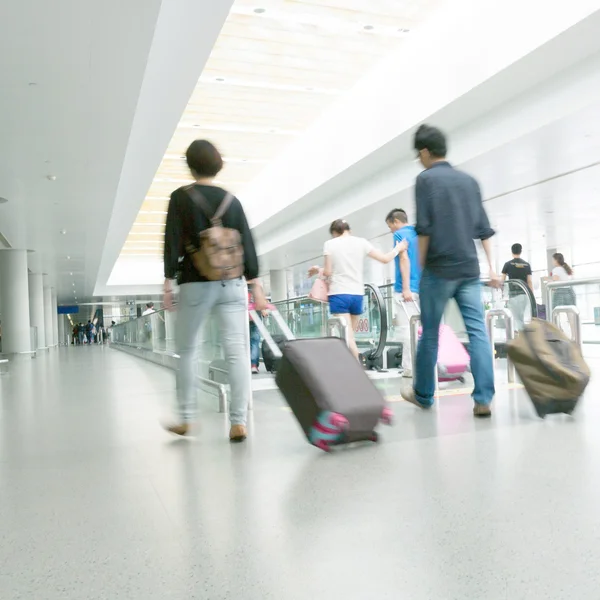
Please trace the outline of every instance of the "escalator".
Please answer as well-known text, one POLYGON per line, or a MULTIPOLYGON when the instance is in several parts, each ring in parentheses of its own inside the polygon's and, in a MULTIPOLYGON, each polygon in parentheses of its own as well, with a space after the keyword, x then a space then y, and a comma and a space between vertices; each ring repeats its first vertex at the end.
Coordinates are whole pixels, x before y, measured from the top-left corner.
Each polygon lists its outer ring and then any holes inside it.
MULTIPOLYGON (((359 319, 354 335, 365 365, 369 369, 380 370, 383 366, 383 354, 386 348, 389 325, 387 306, 380 287, 373 284, 365 284, 365 299, 363 305, 363 312, 359 319)), ((296 338, 314 338, 327 336, 327 324, 330 316, 328 305, 315 301, 306 296, 274 303, 296 338)), ((267 319, 266 324, 267 328, 272 335, 276 335, 280 333, 274 319, 267 319)))

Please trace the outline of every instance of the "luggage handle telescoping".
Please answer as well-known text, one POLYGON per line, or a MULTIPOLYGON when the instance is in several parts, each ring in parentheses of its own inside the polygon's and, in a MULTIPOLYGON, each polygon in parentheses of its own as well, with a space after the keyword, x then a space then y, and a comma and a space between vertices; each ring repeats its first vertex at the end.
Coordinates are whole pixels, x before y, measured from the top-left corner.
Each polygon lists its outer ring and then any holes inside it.
MULTIPOLYGON (((275 342, 255 309, 249 309, 249 315, 269 347, 275 358, 281 358, 283 355, 279 347, 275 342)), ((293 333, 277 309, 269 304, 268 309, 284 336, 287 341, 291 341, 296 339, 293 333)))
POLYGON ((412 315, 409 314, 406 305, 411 303, 414 304, 417 314, 418 315, 420 315, 420 307, 418 303, 414 299, 408 302, 401 300, 397 302, 401 305, 404 312, 408 320, 410 321, 412 315))

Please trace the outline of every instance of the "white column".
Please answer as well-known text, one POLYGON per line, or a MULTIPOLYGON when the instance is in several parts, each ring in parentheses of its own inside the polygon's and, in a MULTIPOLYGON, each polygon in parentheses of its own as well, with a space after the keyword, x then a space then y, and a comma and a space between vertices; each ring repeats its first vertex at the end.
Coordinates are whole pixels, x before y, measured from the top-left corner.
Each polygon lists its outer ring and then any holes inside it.
POLYGON ((53 341, 55 346, 57 346, 59 342, 58 331, 58 325, 57 302, 57 294, 55 288, 51 288, 52 312, 52 321, 53 341))
POLYGON ((270 276, 271 298, 273 302, 283 301, 287 299, 287 275, 285 270, 270 270, 270 276))
POLYGON ((30 325, 37 329, 37 349, 41 349, 46 347, 44 306, 43 283, 43 274, 33 273, 29 275, 29 303, 30 325))
POLYGON ((46 347, 54 347, 53 332, 52 305, 52 293, 50 285, 45 285, 43 290, 44 298, 44 315, 45 335, 46 347))
POLYGON ((68 343, 67 342, 66 330, 65 323, 66 319, 66 315, 58 315, 58 340, 59 344, 63 343, 64 344, 68 343))
POLYGON ((0 317, 2 328, 2 352, 8 354, 31 351, 29 301, 27 259, 27 250, 3 249, 0 253, 0 305, 2 311, 0 317))

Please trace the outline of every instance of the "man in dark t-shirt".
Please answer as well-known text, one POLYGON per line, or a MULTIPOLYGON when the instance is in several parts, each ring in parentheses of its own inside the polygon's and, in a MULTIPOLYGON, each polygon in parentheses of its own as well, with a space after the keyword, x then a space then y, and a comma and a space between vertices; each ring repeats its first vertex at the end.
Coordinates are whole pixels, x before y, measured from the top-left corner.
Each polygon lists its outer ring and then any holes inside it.
POLYGON ((473 411, 476 418, 491 417, 490 405, 495 393, 493 359, 490 343, 486 328, 482 301, 479 260, 474 239, 481 240, 488 262, 491 285, 500 283, 493 270, 491 239, 494 233, 483 205, 479 184, 473 177, 456 169, 446 160, 447 146, 445 135, 435 127, 421 125, 415 134, 414 149, 425 170, 417 178, 415 188, 416 212, 416 230, 418 237, 419 255, 423 268, 420 284, 420 297, 422 336, 417 348, 416 370, 413 387, 401 390, 402 398, 426 410, 434 404, 435 384, 435 371, 438 355, 440 323, 448 300, 454 298, 464 319, 470 341, 471 369, 474 381, 473 399, 475 403, 473 411))
MULTIPOLYGON (((518 280, 526 284, 533 293, 532 272, 530 264, 521 258, 522 250, 522 244, 516 243, 510 248, 513 255, 512 260, 506 262, 502 270, 503 281, 510 280, 518 280)), ((514 326, 516 331, 522 330, 524 326, 524 316, 529 300, 525 291, 519 285, 509 285, 509 306, 514 318, 514 326)))

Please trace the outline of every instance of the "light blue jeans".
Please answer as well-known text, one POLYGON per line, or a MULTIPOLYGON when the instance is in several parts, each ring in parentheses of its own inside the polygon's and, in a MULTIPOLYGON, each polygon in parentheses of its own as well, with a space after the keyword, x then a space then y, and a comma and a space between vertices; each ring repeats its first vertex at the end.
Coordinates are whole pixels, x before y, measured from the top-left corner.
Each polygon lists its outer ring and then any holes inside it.
POLYGON ((252 367, 259 367, 260 361, 260 349, 261 335, 258 328, 254 322, 249 322, 250 340, 251 364, 252 367))
POLYGON ((477 404, 490 405, 495 393, 492 349, 485 325, 483 305, 481 295, 481 283, 479 279, 448 280, 438 277, 426 269, 422 275, 420 290, 421 318, 423 330, 422 336, 417 348, 416 369, 414 384, 416 398, 424 407, 432 406, 435 389, 435 369, 438 353, 439 328, 446 304, 451 298, 455 299, 463 317, 469 338, 469 351, 471 359, 471 370, 474 380, 473 399, 477 404))
POLYGON ((248 289, 245 280, 238 279, 224 282, 203 282, 182 284, 180 288, 178 311, 176 326, 176 350, 180 357, 177 375, 177 398, 181 421, 190 422, 195 418, 196 404, 198 365, 198 336, 203 324, 212 314, 217 318, 226 361, 231 392, 229 414, 232 425, 246 425, 247 411, 252 392, 251 375, 249 364, 250 349, 248 319, 248 289))

